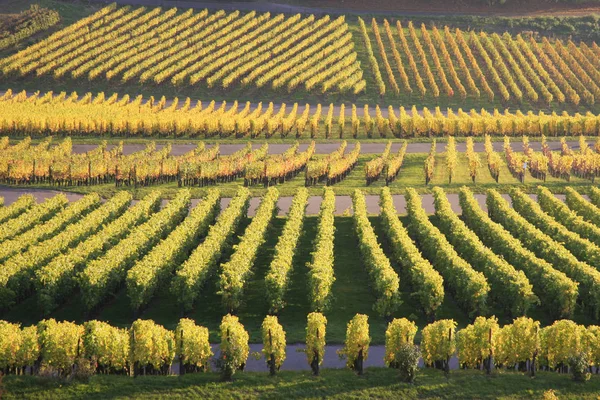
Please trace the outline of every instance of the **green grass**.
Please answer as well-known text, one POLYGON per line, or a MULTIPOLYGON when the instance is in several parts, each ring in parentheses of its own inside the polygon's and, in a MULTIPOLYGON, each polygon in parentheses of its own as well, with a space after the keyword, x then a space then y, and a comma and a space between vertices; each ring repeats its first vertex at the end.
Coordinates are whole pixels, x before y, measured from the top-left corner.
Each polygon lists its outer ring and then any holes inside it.
MULTIPOLYGON (((386 321, 372 310, 375 298, 367 271, 362 263, 351 217, 335 217, 334 270, 336 280, 332 289, 332 302, 325 314, 328 319, 327 343, 344 343, 347 322, 358 312, 369 316, 370 331, 374 344, 384 344, 386 321)), ((310 254, 313 248, 312 241, 316 233, 318 218, 308 216, 306 220, 295 257, 289 292, 285 299, 288 304, 279 314, 280 321, 286 331, 288 343, 302 343, 305 339, 306 315, 311 311, 308 287, 306 263, 310 261, 310 254)), ((250 335, 250 342, 261 343, 261 324, 269 308, 264 291, 264 278, 271 262, 275 246, 286 219, 278 217, 270 226, 265 243, 260 249, 253 270, 254 274, 246 286, 242 305, 237 314, 250 335)), ((91 318, 106 321, 116 326, 127 327, 132 323, 135 317, 129 306, 129 301, 125 289, 121 289, 95 314, 86 316, 79 294, 74 294, 69 301, 49 316, 61 320, 68 320, 81 323, 91 318)), ((218 330, 221 319, 225 312, 218 294, 218 278, 215 274, 206 284, 199 297, 194 310, 186 315, 210 330, 210 339, 214 344, 219 341, 218 330)), ((381 227, 380 218, 373 215, 370 219, 384 251, 401 277, 401 305, 392 317, 404 317, 414 321, 420 329, 429 323, 417 301, 412 297, 407 274, 394 260, 381 227)), ((170 292, 168 281, 138 317, 154 320, 170 329, 174 329, 181 315, 175 296, 170 292)), ((26 325, 37 323, 41 318, 34 295, 0 316, 0 319, 22 323, 26 325)), ((437 318, 451 318, 457 321, 459 330, 471 322, 465 312, 460 309, 450 294, 446 293, 444 301, 437 313, 437 318)), ((547 310, 537 306, 528 315, 538 320, 545 326, 554 322, 547 310)), ((587 325, 595 323, 589 316, 578 311, 572 319, 578 323, 587 325)), ((495 314, 503 325, 513 321, 501 311, 495 310, 492 303, 491 314, 495 314)), ((231 249, 222 256, 221 262, 229 260, 231 249)), ((238 229, 238 234, 242 235, 248 220, 238 229)), ((420 342, 420 330, 415 339, 420 342)))
MULTIPOLYGON (((424 161, 427 155, 423 153, 409 153, 405 157, 404 163, 396 180, 389 185, 392 194, 404 194, 408 187, 414 188, 420 193, 431 193, 433 186, 439 186, 449 193, 457 193, 461 187, 467 185, 474 193, 484 193, 488 189, 493 188, 506 193, 511 187, 518 187, 529 193, 535 192, 538 185, 545 185, 551 192, 564 194, 566 187, 572 187, 583 193, 588 193, 591 181, 574 177, 568 182, 562 179, 552 178, 549 174, 546 183, 527 174, 524 185, 511 175, 504 161, 502 161, 499 183, 492 179, 485 161, 485 155, 481 154, 482 163, 475 183, 472 182, 467 169, 466 157, 463 153, 459 153, 458 168, 452 183, 448 182, 445 153, 438 153, 436 157, 436 167, 433 180, 426 186, 423 169, 424 161)), ((54 186, 46 184, 27 185, 23 188, 35 188, 59 190, 84 194, 96 192, 105 197, 109 197, 121 190, 126 190, 131 192, 135 198, 141 198, 151 191, 159 189, 165 198, 172 198, 179 189, 177 183, 173 182, 165 184, 146 187, 116 187, 113 183, 89 186, 54 186)), ((366 187, 363 165, 368 161, 378 155, 372 154, 359 156, 359 161, 357 165, 348 175, 345 179, 332 186, 337 195, 351 195, 356 188, 360 189, 367 194, 378 194, 385 185, 385 180, 381 179, 366 187)), ((304 186, 304 173, 299 175, 283 184, 277 186, 281 196, 293 196, 299 188, 304 186)), ((223 196, 233 196, 236 192, 238 187, 243 184, 243 178, 232 182, 217 184, 223 196)), ((321 195, 325 183, 309 187, 310 195, 321 195)), ((192 197, 201 197, 209 188, 191 187, 192 197)), ((250 188, 253 195, 258 196, 263 195, 267 190, 262 186, 258 185, 250 188)))
POLYGON ((361 378, 348 370, 323 370, 320 377, 314 377, 308 372, 281 372, 275 377, 270 377, 265 373, 240 373, 235 375, 233 384, 220 382, 217 373, 191 374, 180 377, 155 376, 132 378, 124 376, 93 376, 88 383, 66 382, 47 378, 24 376, 8 376, 3 379, 4 399, 26 398, 31 399, 142 399, 204 398, 241 399, 259 398, 264 399, 298 398, 309 399, 323 398, 388 399, 394 398, 411 399, 541 399, 545 391, 553 390, 559 399, 596 399, 600 390, 600 378, 593 376, 591 380, 584 384, 572 382, 570 376, 547 372, 541 372, 533 379, 519 373, 499 371, 488 377, 480 371, 466 370, 452 371, 448 380, 440 370, 421 369, 414 384, 400 383, 397 370, 380 368, 369 368, 361 378))

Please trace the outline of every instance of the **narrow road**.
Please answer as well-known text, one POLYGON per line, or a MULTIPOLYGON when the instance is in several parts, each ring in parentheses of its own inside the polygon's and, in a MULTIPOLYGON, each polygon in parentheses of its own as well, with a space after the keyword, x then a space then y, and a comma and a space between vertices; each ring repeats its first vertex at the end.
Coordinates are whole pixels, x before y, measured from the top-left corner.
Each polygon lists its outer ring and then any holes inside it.
MULTIPOLYGON (((302 344, 294 344, 286 346, 286 358, 280 370, 289 371, 303 371, 310 370, 306 355, 302 350, 306 347, 302 344)), ((326 345, 324 359, 321 368, 346 368, 345 360, 339 358, 337 351, 342 349, 343 345, 326 345)), ((369 355, 367 359, 364 363, 364 368, 373 367, 385 367, 384 359, 385 353, 385 346, 381 345, 369 346, 369 355)), ((253 372, 268 372, 268 367, 264 358, 257 359, 251 356, 248 359, 245 370, 253 372)), ((250 353, 261 353, 263 346, 262 344, 250 344, 250 353)), ((457 357, 453 356, 450 360, 450 369, 458 369, 459 366, 457 357)), ((172 373, 179 374, 179 366, 177 362, 172 365, 172 373)), ((215 355, 219 355, 219 345, 213 344, 211 349, 215 355)), ((419 367, 425 367, 423 359, 419 359, 419 367)))
MULTIPOLYGON (((24 194, 32 194, 35 198, 37 202, 41 202, 62 192, 59 191, 42 189, 34 189, 0 186, 0 197, 4 197, 5 206, 12 204, 18 197, 24 194)), ((352 213, 352 200, 350 196, 345 196, 341 195, 336 197, 336 204, 335 215, 341 215, 347 213, 352 213)), ((375 195, 365 195, 368 214, 378 215, 380 213, 379 200, 379 196, 375 195)), ((306 210, 306 215, 318 215, 322 198, 319 196, 310 196, 306 210)), ((279 210, 279 215, 283 216, 287 215, 292 202, 293 197, 285 196, 279 198, 277 205, 279 210)), ((428 214, 435 214, 434 197, 430 194, 423 194, 421 197, 423 207, 428 214)), ((399 214, 407 214, 405 195, 393 195, 394 204, 399 214)), ((462 213, 459 202, 459 195, 450 193, 447 196, 453 210, 458 214, 462 213)), ((254 216, 260 203, 260 197, 252 197, 250 203, 248 216, 254 216)), ((487 211, 485 194, 474 194, 475 197, 483 210, 487 211)), ((64 192, 70 201, 76 201, 84 196, 79 194, 64 192)), ((221 209, 224 209, 230 202, 231 198, 221 198, 221 209)), ((194 207, 199 203, 200 199, 193 199, 190 207, 194 207)), ((564 201, 565 195, 555 194, 557 198, 564 201)), ((510 202, 510 197, 506 194, 502 196, 510 202)), ((533 199, 537 198, 535 194, 530 195, 533 199)), ((167 200, 163 200, 163 205, 167 203, 167 200)), ((586 199, 589 197, 584 195, 586 199)))
MULTIPOLYGON (((291 146, 291 144, 269 143, 267 138, 263 141, 259 140, 253 140, 252 145, 255 150, 261 147, 265 142, 269 144, 269 154, 281 154, 291 146)), ((361 154, 381 154, 384 150, 386 146, 385 142, 369 143, 367 138, 365 141, 361 140, 361 154)), ((172 145, 171 155, 179 156, 196 148, 198 142, 194 143, 184 144, 178 143, 172 145)), ((430 151, 431 143, 409 143, 407 147, 407 153, 427 153, 430 151)), ((339 146, 339 142, 335 143, 317 143, 315 149, 315 154, 328 154, 336 150, 339 146)), ((220 144, 220 155, 229 155, 243 148, 246 144, 220 144)), ((94 144, 73 144, 73 153, 84 153, 93 149, 98 146, 94 144)), ((146 146, 145 144, 125 144, 123 150, 125 154, 131 154, 137 151, 143 150, 146 146)), ((522 142, 516 137, 511 144, 514 151, 521 152, 523 148, 522 142)), ((391 152, 397 152, 402 146, 402 140, 398 139, 392 138, 393 142, 391 152)), ((560 141, 547 142, 552 151, 557 151, 561 149, 560 141)), ((479 142, 474 144, 474 150, 477 152, 485 152, 484 143, 479 142)), ((493 142, 494 150, 498 152, 503 152, 503 142, 493 142)), ((531 141, 529 146, 536 151, 541 151, 541 142, 535 142, 531 141)), ((572 150, 579 150, 579 141, 568 141, 567 143, 572 150)), ((456 148, 458 152, 466 152, 466 143, 461 142, 456 144, 456 148)), ((436 152, 440 153, 445 151, 446 143, 436 143, 436 152)), ((302 143, 299 147, 299 151, 305 151, 308 147, 308 143, 302 143)), ((349 151, 354 148, 355 144, 349 143, 346 151, 349 151)), ((588 145, 594 147, 594 142, 588 140, 588 145)), ((156 149, 160 149, 165 146, 159 143, 156 149)), ((116 145, 107 145, 108 149, 112 148, 116 145)), ((207 145, 209 148, 213 145, 207 145)))

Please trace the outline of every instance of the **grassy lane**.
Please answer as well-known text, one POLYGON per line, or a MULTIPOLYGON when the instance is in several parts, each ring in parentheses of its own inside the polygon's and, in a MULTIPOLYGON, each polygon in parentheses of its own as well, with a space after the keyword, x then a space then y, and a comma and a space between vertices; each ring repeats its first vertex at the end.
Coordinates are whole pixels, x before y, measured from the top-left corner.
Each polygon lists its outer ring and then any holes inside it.
POLYGON ((289 343, 302 342, 305 340, 305 331, 307 314, 311 312, 309 294, 308 269, 306 265, 310 262, 313 249, 313 240, 317 234, 318 218, 314 217, 306 217, 303 226, 303 232, 299 240, 298 247, 294 256, 293 263, 293 268, 289 283, 289 290, 285 296, 286 306, 279 315, 279 320, 286 330, 286 338, 289 343))
POLYGON ((331 307, 325 314, 328 319, 327 334, 328 342, 336 338, 344 339, 347 323, 358 313, 369 315, 370 332, 375 342, 383 343, 386 323, 372 308, 376 300, 370 285, 371 281, 366 269, 362 262, 357 238, 355 234, 351 217, 335 217, 334 261, 334 272, 336 280, 332 288, 333 298, 331 307))
POLYGON ((93 376, 87 384, 75 382, 68 383, 47 378, 9 375, 3 379, 4 399, 26 398, 33 399, 95 399, 120 398, 137 399, 180 398, 184 399, 195 398, 304 398, 376 398, 387 399, 391 398, 414 399, 434 398, 457 399, 541 399, 545 391, 552 389, 560 399, 595 399, 600 391, 600 378, 595 376, 585 384, 573 382, 569 376, 550 372, 540 372, 532 379, 520 373, 500 371, 489 377, 479 371, 469 370, 452 371, 448 380, 439 370, 420 370, 414 384, 399 383, 397 370, 381 368, 369 368, 361 378, 347 370, 322 370, 320 377, 314 377, 308 372, 281 372, 275 377, 270 377, 265 373, 236 373, 234 383, 220 383, 217 373, 189 374, 178 378, 158 376, 139 377, 135 379, 124 376, 93 376))

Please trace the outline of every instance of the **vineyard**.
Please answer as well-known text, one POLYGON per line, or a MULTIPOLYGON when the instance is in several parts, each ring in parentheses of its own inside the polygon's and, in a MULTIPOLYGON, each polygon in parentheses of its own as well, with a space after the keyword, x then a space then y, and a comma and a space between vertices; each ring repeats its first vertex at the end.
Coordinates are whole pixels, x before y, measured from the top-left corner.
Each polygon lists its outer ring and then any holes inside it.
POLYGON ((297 193, 285 217, 276 217, 277 189, 270 187, 252 218, 246 216, 251 195, 245 187, 221 209, 220 191, 213 189, 193 207, 187 188, 161 207, 160 192, 154 192, 133 205, 131 196, 123 191, 103 203, 96 194, 69 203, 62 194, 37 204, 29 194, 0 208, 1 275, 0 368, 6 376, 53 373, 65 377, 78 373, 131 376, 185 374, 218 370, 225 378, 244 368, 250 354, 249 343, 262 343, 261 356, 274 376, 288 357, 296 359, 287 343, 306 344, 307 363, 316 375, 330 344, 345 344, 339 352, 348 367, 362 375, 362 361, 374 357, 393 369, 405 358, 398 349, 418 343, 417 362, 448 372, 450 359, 459 367, 506 373, 514 369, 531 376, 555 371, 587 374, 600 368, 597 319, 600 312, 600 190, 593 187, 589 201, 573 190, 568 191, 564 203, 541 186, 535 200, 516 188, 509 193, 511 204, 495 190, 489 190, 484 205, 465 187, 459 194, 462 217, 454 212, 443 189, 434 189, 435 215, 427 215, 420 197, 410 188, 406 197, 407 216, 400 216, 388 188, 381 190, 379 215, 368 215, 363 192, 354 191, 352 216, 334 216, 335 198, 330 188, 324 191, 319 216, 304 215, 309 193, 304 189, 297 193), (370 347, 385 344, 385 352, 369 356, 370 347))
POLYGON ((39 4, 0 5, 0 398, 45 398, 154 396, 261 398, 361 397, 544 398, 582 398, 596 396, 600 363, 600 47, 592 40, 600 28, 596 17, 551 17, 505 19, 470 15, 380 15, 313 8, 306 4, 241 3, 220 9, 176 8, 153 2, 71 4, 56 0, 39 4), (345 367, 362 378, 349 380, 336 369, 345 367), (588 385, 571 386, 561 374, 567 374, 588 385), (274 380, 266 383, 260 375, 241 371, 267 371, 274 380), (173 382, 162 381, 165 375, 188 375, 173 382), (215 384, 215 371, 230 386, 215 384), (588 25, 589 35, 576 31, 588 25))
POLYGON ((234 12, 229 13, 188 10, 180 13, 175 7, 163 12, 162 8, 118 7, 114 3, 37 43, 0 61, 0 68, 4 76, 26 76, 80 79, 91 81, 100 80, 122 83, 134 81, 140 84, 168 84, 178 86, 194 86, 201 85, 226 89, 237 85, 293 91, 297 87, 324 93, 334 89, 341 92, 358 93, 366 89, 350 32, 343 16, 332 20, 328 15, 319 19, 312 15, 305 18, 298 14, 292 16, 234 12))
POLYGON ((60 19, 58 12, 37 6, 33 4, 29 9, 20 13, 16 19, 4 21, 0 21, 0 51, 15 45, 39 32, 49 29, 58 23, 60 19))
MULTIPOLYGON (((113 3, 21 50, 0 58, 1 78, 5 87, 17 80, 28 87, 65 88, 101 86, 107 88, 126 87, 131 90, 147 92, 149 86, 168 93, 200 93, 213 97, 249 96, 262 98, 270 92, 273 99, 288 101, 298 92, 312 102, 325 96, 336 102, 345 97, 372 103, 384 99, 391 104, 401 99, 409 104, 460 106, 466 103, 472 106, 575 110, 597 110, 597 99, 600 94, 600 48, 595 44, 522 33, 512 34, 463 30, 449 26, 421 25, 405 20, 364 20, 359 17, 269 13, 119 6, 113 3)), ((4 40, 11 42, 57 22, 58 17, 42 11, 30 11, 32 22, 4 40)))
POLYGON ((485 152, 475 151, 473 140, 469 137, 465 151, 457 151, 457 143, 452 136, 441 153, 433 142, 429 153, 407 153, 408 143, 388 141, 382 153, 361 154, 361 142, 349 144, 345 141, 329 146, 334 150, 325 154, 316 154, 317 144, 294 142, 279 154, 267 143, 255 145, 208 144, 201 142, 185 151, 176 151, 171 143, 158 147, 155 142, 147 142, 144 148, 131 152, 123 142, 110 145, 105 141, 84 152, 75 152, 72 139, 54 140, 51 136, 34 143, 30 137, 14 141, 5 137, 0 139, 0 184, 44 188, 58 188, 81 193, 94 192, 109 194, 120 188, 138 191, 137 197, 151 192, 152 188, 169 189, 169 197, 175 195, 177 188, 188 187, 198 194, 205 194, 210 187, 217 187, 232 197, 239 186, 249 187, 254 194, 262 194, 267 187, 276 186, 286 195, 293 195, 300 187, 306 187, 314 194, 320 194, 322 186, 331 186, 339 194, 351 195, 356 188, 364 189, 372 195, 387 185, 394 193, 403 192, 408 185, 428 192, 434 184, 456 191, 464 185, 474 188, 489 187, 505 190, 526 185, 533 190, 540 184, 550 185, 553 191, 564 193, 570 185, 586 192, 600 174, 600 139, 590 143, 589 138, 580 135, 578 142, 567 142, 564 137, 551 148, 545 135, 534 151, 527 136, 515 138, 504 137, 503 151, 495 151, 490 136, 485 136, 485 152), (522 150, 514 151, 512 146, 519 146, 522 150), (234 152, 228 146, 235 146, 234 152))
POLYGON ((129 95, 119 96, 116 92, 108 97, 103 91, 95 95, 89 92, 83 95, 52 92, 28 94, 24 91, 18 93, 8 90, 1 96, 0 135, 33 136, 66 135, 90 137, 184 137, 205 139, 220 138, 254 139, 285 138, 341 139, 348 138, 412 138, 438 136, 541 136, 600 136, 600 116, 591 112, 573 114, 541 111, 537 113, 494 109, 493 113, 474 109, 468 111, 436 108, 432 110, 389 106, 385 108, 353 105, 347 110, 345 106, 299 104, 262 104, 193 101, 189 98, 168 100, 163 96, 157 101, 153 96, 145 99, 140 95, 132 99, 129 95))
POLYGON ((370 62, 371 70, 380 96, 390 92, 397 95, 436 98, 480 99, 492 102, 496 99, 505 104, 520 104, 524 102, 541 105, 564 104, 593 106, 600 93, 600 66, 597 61, 600 49, 595 43, 591 45, 558 40, 551 42, 545 37, 538 39, 519 34, 515 35, 468 31, 464 32, 457 28, 416 26, 410 21, 404 27, 400 21, 391 24, 385 18, 382 25, 373 18, 369 26, 359 17, 359 26, 370 62))
MULTIPOLYGON (((4 338, 2 350, 5 355, 1 368, 9 373, 21 375, 27 369, 39 371, 52 367, 65 376, 75 366, 81 367, 89 363, 96 373, 139 376, 148 375, 168 375, 177 363, 180 375, 192 372, 206 372, 214 354, 209 342, 207 328, 196 325, 191 319, 181 318, 173 332, 149 320, 136 320, 127 328, 119 328, 100 321, 89 321, 82 325, 50 319, 41 321, 38 325, 22 328, 17 324, 0 321, 0 332, 4 338)), ((477 317, 473 323, 460 330, 456 330, 456 322, 449 319, 440 320, 423 327, 420 345, 424 362, 428 367, 447 362, 448 358, 457 353, 459 365, 465 368, 474 368, 491 362, 493 353, 498 367, 515 368, 518 364, 525 365, 528 361, 539 362, 540 370, 552 370, 563 365, 582 351, 590 354, 589 368, 598 367, 598 326, 585 327, 568 320, 561 320, 541 329, 539 322, 527 317, 520 317, 501 327, 495 317, 477 317)), ((235 369, 247 361, 249 354, 247 333, 236 317, 228 314, 222 318, 220 352, 234 354, 235 369), (229 349, 235 346, 241 348, 238 353, 229 349)), ((370 340, 369 324, 367 315, 358 314, 349 322, 343 354, 350 365, 359 358, 368 359, 370 340), (359 354, 355 348, 362 348, 359 354)), ((385 363, 392 368, 397 362, 397 348, 414 342, 418 327, 404 317, 392 321, 386 333, 385 363)), ((263 338, 263 355, 280 368, 286 360, 286 332, 275 316, 267 316, 262 325, 263 332, 272 332, 263 338)), ((307 353, 313 349, 322 356, 325 351, 326 338, 316 338, 310 333, 314 325, 326 332, 328 321, 321 313, 310 313, 308 317, 306 344, 307 353)))
POLYGON ((143 316, 173 327, 172 317, 181 312, 208 328, 214 341, 215 322, 228 311, 237 314, 250 330, 252 340, 257 340, 257 331, 264 315, 274 311, 288 328, 290 342, 302 340, 298 314, 319 311, 331 318, 329 330, 333 342, 339 342, 344 328, 340 321, 360 311, 371 316, 375 341, 381 342, 387 318, 413 315, 419 325, 438 316, 450 316, 462 324, 476 316, 495 314, 503 321, 533 313, 545 324, 564 317, 588 325, 600 314, 600 190, 593 188, 588 201, 572 188, 567 191, 565 203, 540 186, 536 202, 516 188, 509 193, 513 208, 496 190, 488 190, 485 209, 467 188, 460 190, 459 201, 462 218, 454 212, 443 189, 434 189, 435 218, 429 218, 416 191, 409 189, 406 198, 407 216, 398 218, 398 210, 389 188, 381 190, 379 216, 368 215, 364 195, 359 189, 353 194, 353 217, 334 216, 335 198, 331 189, 326 188, 318 217, 304 215, 308 197, 306 189, 298 191, 285 217, 275 215, 279 191, 273 187, 266 192, 252 218, 246 218, 251 193, 244 187, 221 209, 218 189, 213 189, 190 210, 190 190, 183 189, 161 209, 159 192, 153 192, 131 206, 132 196, 123 190, 103 204, 95 193, 69 203, 62 194, 37 204, 27 194, 0 209, 0 243, 2 319, 36 323, 40 315, 83 321, 91 315, 119 326, 130 324, 132 316, 143 316))

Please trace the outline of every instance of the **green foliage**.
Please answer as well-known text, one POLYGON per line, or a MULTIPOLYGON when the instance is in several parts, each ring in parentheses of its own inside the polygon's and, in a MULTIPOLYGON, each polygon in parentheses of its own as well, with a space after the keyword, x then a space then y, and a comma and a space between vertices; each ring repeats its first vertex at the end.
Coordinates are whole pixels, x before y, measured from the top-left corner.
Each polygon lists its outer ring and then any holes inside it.
MULTIPOLYGON (((32 228, 36 225, 42 223, 51 218, 64 208, 68 202, 67 197, 62 193, 44 201, 43 203, 34 206, 26 212, 0 225, 0 242, 14 237, 32 228)), ((19 198, 13 205, 22 205, 19 198)), ((15 211, 19 208, 12 210, 15 211)))
POLYGON ((431 365, 437 362, 444 361, 453 355, 456 350, 456 335, 455 330, 457 325, 455 321, 450 319, 442 319, 426 326, 422 331, 421 350, 426 365, 431 365))
POLYGON ((569 230, 558 221, 544 212, 539 204, 522 191, 513 187, 510 192, 513 208, 526 219, 541 231, 560 243, 576 257, 581 261, 585 262, 596 269, 600 268, 600 247, 576 233, 569 230))
POLYGON ((312 312, 307 315, 306 338, 306 347, 305 351, 307 356, 308 362, 311 366, 314 362, 319 366, 322 362, 325 354, 326 334, 327 319, 324 315, 318 312, 312 312))
POLYGON ((407 355, 403 345, 408 344, 412 346, 414 342, 414 338, 418 329, 415 323, 405 318, 395 318, 388 326, 386 331, 385 348, 385 364, 390 367, 399 368, 401 362, 400 355, 407 355))
POLYGON ((275 370, 279 370, 286 357, 286 335, 276 316, 266 316, 262 324, 262 328, 263 348, 262 352, 269 366, 273 361, 275 370))
POLYGON ((566 197, 565 201, 568 207, 579 215, 585 220, 597 226, 600 226, 600 208, 593 204, 587 201, 576 191, 573 188, 567 187, 565 191, 566 193, 566 197))
POLYGON ((381 218, 386 234, 388 241, 392 248, 396 261, 404 267, 404 272, 409 276, 412 287, 414 291, 413 293, 418 299, 426 315, 433 316, 437 308, 442 304, 444 297, 443 278, 421 254, 419 250, 409 236, 406 230, 398 218, 391 193, 388 187, 382 189, 380 197, 381 218))
POLYGON ((370 346, 371 339, 369 332, 368 316, 361 314, 356 314, 355 316, 348 324, 346 332, 346 339, 343 347, 339 352, 340 356, 346 357, 346 364, 348 368, 357 369, 356 364, 360 357, 364 360, 368 359, 369 344, 370 346))
POLYGON ((455 294, 455 298, 465 310, 474 315, 485 309, 490 287, 484 275, 480 272, 475 271, 465 260, 461 258, 454 248, 440 231, 431 223, 422 206, 421 199, 414 189, 408 189, 406 198, 409 222, 408 227, 409 231, 425 255, 442 275, 449 290, 455 294))
POLYGON ((17 354, 17 365, 21 367, 29 366, 33 365, 38 359, 40 355, 40 344, 38 338, 38 333, 37 326, 33 325, 21 329, 21 342, 17 354))
POLYGON ((50 262, 36 271, 34 283, 39 306, 46 315, 60 305, 76 287, 76 274, 84 268, 88 262, 101 256, 113 247, 138 225, 144 222, 160 207, 160 192, 153 191, 128 210, 121 216, 106 226, 71 250, 56 257, 50 262))
POLYGON ((27 194, 21 196, 14 202, 9 206, 0 208, 0 222, 2 224, 11 219, 17 217, 25 212, 35 205, 35 199, 31 194, 27 194))
POLYGON ((540 339, 539 335, 540 323, 528 317, 520 317, 514 320, 512 324, 503 326, 494 337, 495 343, 494 355, 496 363, 508 366, 513 366, 517 364, 528 360, 532 360, 540 345, 540 339))
POLYGON ((497 255, 501 256, 512 265, 523 270, 533 285, 534 292, 541 300, 542 305, 553 315, 560 317, 573 315, 578 294, 577 283, 568 278, 564 273, 554 268, 552 264, 538 257, 526 247, 501 225, 495 222, 482 210, 469 189, 463 187, 460 192, 459 197, 464 220, 468 226, 479 238, 483 243, 491 248, 497 255))
POLYGON ((598 367, 600 366, 600 326, 595 325, 591 325, 587 327, 585 334, 586 346, 588 352, 590 365, 598 367))
MULTIPOLYGON (((0 296, 7 305, 20 299, 29 292, 33 284, 33 278, 35 273, 39 268, 70 248, 77 245, 101 229, 103 225, 116 219, 126 211, 132 198, 131 193, 120 191, 108 201, 86 215, 86 210, 99 205, 100 200, 98 195, 89 195, 68 207, 65 211, 71 211, 70 216, 60 223, 61 228, 68 225, 68 229, 60 231, 57 226, 53 230, 56 234, 35 246, 30 246, 25 253, 17 254, 5 262, 0 277, 0 296)), ((60 218, 62 212, 55 218, 60 218)))
POLYGON ((21 343, 21 332, 19 324, 15 324, 4 321, 0 321, 0 369, 11 367, 17 364, 17 356, 21 343))
POLYGON ((173 272, 187 257, 191 249, 200 238, 205 235, 220 209, 220 195, 218 190, 212 188, 200 204, 196 206, 184 220, 162 241, 157 245, 143 258, 137 262, 127 273, 127 293, 133 309, 137 310, 147 304, 163 282, 171 277, 173 272))
MULTIPOLYGON (((563 202, 557 198, 545 186, 539 186, 537 192, 537 201, 542 210, 571 231, 579 234, 582 238, 586 238, 597 245, 600 245, 600 228, 589 222, 572 210, 563 202)), ((591 196, 593 196, 594 190, 599 190, 591 186, 591 196)))
POLYGON ((53 319, 41 321, 38 325, 38 334, 41 351, 42 367, 46 367, 54 369, 62 376, 66 376, 70 374, 73 366, 84 350, 81 341, 84 331, 83 326, 75 324, 71 322, 58 322, 53 319))
POLYGON ((0 260, 4 262, 8 259, 12 257, 15 264, 15 268, 19 269, 22 263, 18 261, 18 257, 24 257, 22 253, 26 253, 30 247, 53 237, 63 230, 64 227, 77 221, 99 206, 101 200, 98 194, 93 193, 75 202, 71 203, 64 209, 49 220, 33 229, 16 236, 9 240, 4 241, 0 247, 0 260))
POLYGON ((584 382, 590 379, 591 375, 588 369, 589 367, 588 357, 587 353, 583 352, 574 356, 569 359, 569 366, 572 372, 573 380, 580 382, 584 382))
POLYGON ((208 370, 210 359, 213 355, 209 340, 209 332, 207 328, 195 324, 193 320, 181 318, 175 330, 176 352, 181 362, 186 366, 191 366, 205 371, 208 370))
POLYGON ((238 317, 228 314, 223 317, 220 329, 221 342, 220 347, 219 365, 224 379, 230 380, 237 370, 243 370, 245 366, 249 353, 249 343, 248 345, 249 336, 244 327, 239 321, 238 317))
POLYGON ((204 283, 215 271, 217 264, 223 252, 233 239, 239 225, 246 216, 251 192, 246 188, 239 188, 236 194, 230 202, 227 208, 219 215, 215 224, 210 227, 207 237, 192 253, 188 259, 178 268, 171 284, 171 289, 181 306, 188 311, 192 309, 204 283))
POLYGON ((334 234, 335 230, 334 223, 335 197, 334 192, 329 186, 324 189, 323 199, 320 207, 318 231, 314 240, 314 249, 311 255, 311 261, 308 265, 309 271, 309 285, 311 305, 312 309, 316 311, 322 311, 326 309, 330 302, 331 288, 335 280, 333 268, 334 260, 333 256, 334 244, 334 234))
POLYGON ((128 236, 100 257, 87 264, 86 268, 79 274, 79 284, 85 308, 92 309, 100 304, 111 291, 116 289, 125 278, 129 267, 149 251, 162 239, 168 235, 183 219, 188 214, 190 201, 190 192, 186 190, 180 190, 175 197, 162 209, 143 224, 132 230, 128 236))
POLYGON ((46 30, 55 25, 60 21, 60 16, 57 11, 42 7, 36 4, 32 4, 29 9, 22 12, 16 18, 16 23, 4 25, 0 23, 0 50, 13 46, 25 39, 41 31, 46 30))
POLYGON ((483 273, 491 285, 491 292, 495 300, 514 316, 522 315, 526 313, 528 309, 538 301, 532 290, 532 286, 523 272, 517 270, 503 259, 499 257, 482 243, 475 233, 468 228, 452 209, 445 193, 441 188, 434 188, 435 205, 436 213, 440 222, 439 226, 459 254, 475 268, 483 273))
POLYGON ((106 370, 113 372, 120 372, 128 370, 128 365, 130 348, 129 335, 128 330, 114 327, 104 322, 94 320, 84 323, 85 332, 83 336, 83 345, 85 349, 85 354, 87 358, 94 361, 106 370))
POLYGON ((248 279, 252 273, 252 269, 259 247, 264 243, 267 230, 273 217, 276 213, 277 209, 277 200, 279 196, 278 190, 274 187, 270 187, 263 198, 254 218, 246 230, 239 244, 234 247, 235 251, 228 262, 221 265, 221 271, 219 282, 219 294, 222 295, 224 305, 229 310, 235 310, 240 306, 244 288, 248 279))
POLYGON ((354 193, 353 198, 354 215, 353 218, 356 234, 359 240, 359 247, 366 267, 372 280, 372 285, 375 290, 377 298, 374 308, 379 314, 385 317, 390 316, 401 303, 399 295, 399 277, 392 267, 390 261, 383 252, 368 218, 365 198, 361 191, 357 189, 354 193))
POLYGON ((418 369, 418 365, 421 354, 419 347, 411 343, 404 342, 399 345, 395 352, 394 357, 397 363, 396 367, 400 373, 400 377, 403 382, 412 383, 414 382, 418 369))
POLYGON ((130 362, 132 366, 136 366, 143 367, 150 366, 158 370, 169 368, 175 355, 175 341, 173 332, 168 330, 152 321, 139 319, 134 321, 130 329, 130 362))
POLYGON ((587 264, 576 259, 563 245, 542 232, 517 213, 497 191, 489 189, 486 202, 491 218, 502 225, 517 239, 526 247, 539 257, 544 259, 553 265, 553 267, 563 272, 572 279, 580 284, 580 296, 596 317, 600 312, 600 272, 596 270, 587 264))
POLYGON ((470 368, 475 368, 482 364, 485 359, 493 354, 497 341, 497 335, 500 328, 496 317, 484 318, 486 317, 477 317, 473 324, 469 325, 457 333, 457 342, 458 356, 460 364, 470 368))
POLYGON ((293 266, 292 262, 297 249, 298 242, 301 235, 308 198, 308 190, 304 188, 300 188, 292 201, 288 214, 287 221, 277 243, 274 256, 265 279, 266 293, 269 300, 271 312, 279 312, 285 305, 284 297, 288 287, 291 272, 293 266))
POLYGON ((583 327, 570 320, 560 320, 540 330, 540 340, 541 356, 544 364, 551 368, 554 368, 559 365, 567 365, 569 360, 585 350, 586 341, 584 334, 585 331, 583 327))

